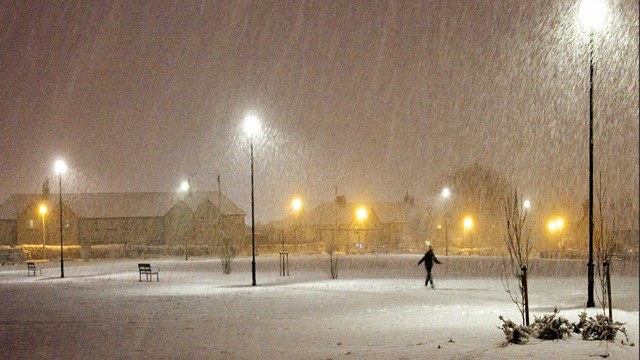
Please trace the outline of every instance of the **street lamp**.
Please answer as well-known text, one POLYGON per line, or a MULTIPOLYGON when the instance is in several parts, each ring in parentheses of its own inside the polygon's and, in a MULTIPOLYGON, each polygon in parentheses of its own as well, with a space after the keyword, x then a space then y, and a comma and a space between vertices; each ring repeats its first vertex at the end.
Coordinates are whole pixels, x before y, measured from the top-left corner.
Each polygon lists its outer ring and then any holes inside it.
MULTIPOLYGON (((298 229, 300 226, 300 217, 299 219, 301 208, 302 210, 302 202, 299 198, 295 198, 292 202, 292 208, 296 213, 296 219, 298 223, 298 229)), ((295 247, 296 253, 298 250, 298 233, 294 223, 294 233, 296 244, 296 249, 295 247)), ((283 240, 283 252, 284 250, 284 238, 283 240)))
POLYGON ((361 222, 367 218, 367 212, 365 208, 359 208, 356 213, 358 220, 361 222))
POLYGON ((246 133, 250 136, 250 146, 251 168, 251 210, 252 232, 252 286, 256 286, 256 275, 255 252, 255 228, 254 205, 254 187, 253 144, 253 137, 255 133, 260 129, 260 125, 256 116, 250 115, 245 118, 244 128, 246 133))
POLYGON ((524 209, 529 209, 531 206, 531 204, 529 200, 525 200, 523 204, 524 209))
POLYGON ((41 215, 42 213, 43 227, 43 259, 46 259, 45 247, 46 237, 45 216, 47 209, 45 205, 41 205, 40 210, 41 215))
POLYGON ((580 17, 583 23, 589 30, 589 55, 590 75, 589 82, 590 86, 589 93, 589 251, 588 274, 588 298, 586 307, 595 307, 594 296, 594 274, 593 251, 593 81, 594 67, 593 63, 594 41, 594 33, 604 20, 605 8, 598 0, 585 0, 582 4, 580 10, 580 17))
POLYGON ((466 235, 467 229, 471 228, 473 224, 471 218, 467 217, 464 219, 463 226, 463 240, 465 248, 466 246, 466 235))
POLYGON ((55 164, 55 172, 59 174, 59 183, 60 189, 59 202, 60 224, 60 245, 61 267, 61 278, 64 278, 64 269, 63 248, 63 231, 62 210, 63 212, 62 205, 62 186, 61 184, 62 174, 66 172, 67 168, 65 161, 59 160, 55 164))
MULTIPOLYGON (((363 207, 359 207, 356 211, 356 217, 360 226, 361 228, 362 226, 362 222, 366 220, 368 216, 367 210, 363 207)), ((358 239, 360 245, 359 245, 362 249, 362 231, 357 231, 358 239)), ((377 251, 377 245, 376 243, 376 253, 377 251)), ((357 230, 358 226, 356 226, 357 230)))
MULTIPOLYGON (((445 255, 448 256, 448 210, 449 209, 445 210, 445 255)), ((442 192, 442 196, 444 199, 448 199, 450 197, 451 193, 449 189, 448 188, 444 188, 442 192)))
MULTIPOLYGON (((188 179, 187 181, 183 181, 180 187, 180 190, 185 193, 187 193, 190 189, 190 182, 188 179)), ((185 236, 185 245, 184 243, 185 249, 185 261, 188 261, 188 238, 189 237, 185 236)), ((193 220, 193 216, 191 216, 191 230, 193 234, 194 229, 192 228, 194 227, 193 220)))
POLYGON ((562 237, 560 232, 563 226, 563 221, 560 219, 554 219, 556 220, 551 220, 548 224, 548 228, 552 233, 556 232, 560 233, 559 238, 558 244, 556 246, 556 258, 558 258, 558 252, 560 249, 562 242, 562 237))
POLYGON ((181 190, 181 191, 185 192, 189 190, 190 186, 189 187, 189 182, 187 181, 183 181, 180 188, 181 190))

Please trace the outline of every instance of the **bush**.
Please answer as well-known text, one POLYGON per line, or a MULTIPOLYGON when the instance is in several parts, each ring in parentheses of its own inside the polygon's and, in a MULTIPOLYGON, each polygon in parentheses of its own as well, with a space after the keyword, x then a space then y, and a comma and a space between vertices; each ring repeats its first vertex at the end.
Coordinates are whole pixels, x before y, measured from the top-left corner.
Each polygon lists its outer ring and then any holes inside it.
POLYGON ((553 314, 544 315, 540 318, 534 316, 535 320, 531 327, 535 332, 537 338, 544 340, 554 340, 563 339, 565 335, 570 338, 572 327, 568 320, 561 316, 557 316, 559 311, 555 308, 553 314))
POLYGON ((595 318, 587 316, 586 312, 583 312, 580 316, 580 320, 577 324, 573 324, 574 328, 581 332, 583 340, 614 340, 618 332, 622 332, 625 336, 625 337, 628 342, 628 334, 625 328, 623 327, 624 323, 616 322, 611 322, 608 317, 603 314, 597 314, 595 318))
POLYGON ((234 239, 228 236, 224 236, 220 239, 218 251, 218 255, 221 261, 222 268, 223 274, 230 274, 233 268, 231 267, 233 259, 237 256, 237 248, 234 243, 234 239))
POLYGON ((506 320, 501 316, 498 318, 503 321, 502 327, 498 327, 505 333, 506 339, 505 346, 509 343, 517 344, 521 345, 527 343, 532 335, 536 335, 534 331, 531 327, 517 325, 512 320, 506 320))

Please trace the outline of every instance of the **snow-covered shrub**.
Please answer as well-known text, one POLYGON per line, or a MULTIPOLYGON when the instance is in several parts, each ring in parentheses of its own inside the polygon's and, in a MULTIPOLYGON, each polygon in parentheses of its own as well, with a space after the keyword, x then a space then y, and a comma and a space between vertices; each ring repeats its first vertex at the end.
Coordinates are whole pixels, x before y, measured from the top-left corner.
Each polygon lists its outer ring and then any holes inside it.
POLYGON ((232 269, 231 268, 232 260, 236 257, 237 253, 237 248, 232 237, 228 236, 223 236, 220 240, 219 244, 218 253, 219 259, 220 257, 223 273, 224 274, 230 274, 232 269))
POLYGON ((513 321, 504 319, 503 316, 499 316, 499 319, 503 321, 503 326, 498 328, 502 330, 506 337, 506 344, 510 343, 522 345, 528 342, 531 336, 535 334, 534 330, 530 327, 517 325, 513 321))
POLYGON ((614 340, 618 332, 618 331, 623 333, 628 341, 628 334, 625 328, 623 327, 624 323, 610 321, 608 317, 603 314, 597 314, 595 318, 591 317, 586 318, 586 312, 580 315, 581 322, 573 325, 581 330, 583 340, 614 340))
POLYGON ((330 275, 332 279, 338 279, 339 271, 339 258, 337 254, 331 253, 330 256, 330 275))
POLYGON ((566 318, 558 315, 558 311, 556 308, 553 314, 547 314, 540 318, 534 315, 535 320, 531 326, 535 332, 537 338, 544 340, 553 340, 562 339, 566 336, 570 338, 572 326, 566 318))

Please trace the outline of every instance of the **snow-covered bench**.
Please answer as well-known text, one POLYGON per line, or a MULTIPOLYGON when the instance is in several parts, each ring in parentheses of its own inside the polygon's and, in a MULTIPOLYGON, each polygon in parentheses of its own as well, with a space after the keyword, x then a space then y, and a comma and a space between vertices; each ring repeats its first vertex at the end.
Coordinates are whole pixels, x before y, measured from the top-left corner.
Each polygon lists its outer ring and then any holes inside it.
POLYGON ((140 280, 141 283, 141 276, 144 274, 146 277, 147 281, 152 281, 153 274, 154 275, 156 275, 157 280, 159 283, 159 268, 157 267, 152 268, 150 264, 144 263, 138 263, 140 280))
POLYGON ((34 262, 27 262, 28 272, 28 277, 34 275, 32 276, 36 276, 36 272, 39 271, 41 276, 42 276, 41 268, 37 267, 36 266, 34 262))

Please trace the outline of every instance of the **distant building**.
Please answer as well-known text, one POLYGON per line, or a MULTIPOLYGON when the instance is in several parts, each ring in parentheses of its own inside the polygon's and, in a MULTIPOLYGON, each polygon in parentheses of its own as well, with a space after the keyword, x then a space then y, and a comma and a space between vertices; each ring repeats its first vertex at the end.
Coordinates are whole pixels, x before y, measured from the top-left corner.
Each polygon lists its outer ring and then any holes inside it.
MULTIPOLYGON (((73 245, 127 244, 144 245, 181 245, 187 242, 194 245, 212 245, 221 230, 225 235, 240 238, 244 235, 245 229, 244 219, 245 213, 236 205, 223 195, 219 196, 218 192, 168 193, 151 192, 147 193, 96 193, 62 194, 63 217, 62 222, 64 244, 73 245)), ((43 190, 43 194, 13 194, 0 207, 0 245, 42 244, 44 232, 46 244, 59 245, 60 235, 59 197, 43 190), (40 211, 42 204, 47 209, 43 220, 43 215, 40 211)))
MULTIPOLYGON (((597 202, 593 208, 594 228, 594 244, 597 240, 600 225, 604 226, 604 235, 605 241, 612 241, 611 247, 615 255, 627 256, 631 253, 638 254, 640 239, 640 232, 638 228, 639 209, 637 204, 633 203, 629 200, 618 200, 618 202, 609 203, 602 211, 605 217, 604 222, 600 224, 600 212, 597 202)), ((589 238, 589 201, 588 199, 582 203, 583 212, 582 217, 576 227, 575 234, 576 241, 574 247, 579 249, 588 250, 589 238)))
POLYGON ((401 252, 422 251, 424 247, 426 220, 428 216, 426 210, 414 204, 413 198, 408 197, 402 202, 372 202, 350 203, 344 197, 339 196, 336 201, 322 204, 304 215, 300 221, 304 236, 301 240, 303 244, 314 245, 321 251, 333 250, 347 253, 360 252, 401 252), (361 216, 357 213, 362 210, 361 216))

